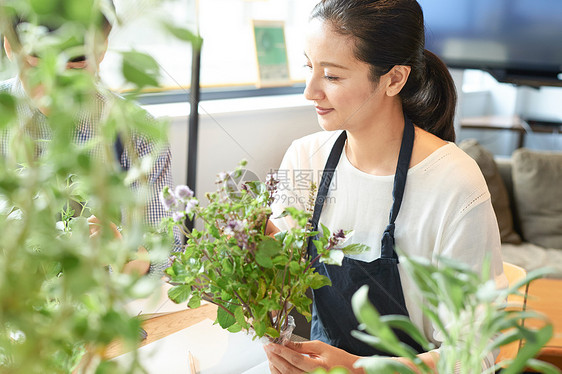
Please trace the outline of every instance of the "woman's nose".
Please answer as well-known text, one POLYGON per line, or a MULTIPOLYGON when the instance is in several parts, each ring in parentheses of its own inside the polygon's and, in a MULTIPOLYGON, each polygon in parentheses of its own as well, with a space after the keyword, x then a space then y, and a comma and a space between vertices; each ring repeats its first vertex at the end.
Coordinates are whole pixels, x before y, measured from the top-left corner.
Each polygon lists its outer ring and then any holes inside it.
POLYGON ((321 99, 325 96, 318 78, 313 73, 306 79, 306 86, 304 92, 304 96, 307 100, 316 101, 321 99))

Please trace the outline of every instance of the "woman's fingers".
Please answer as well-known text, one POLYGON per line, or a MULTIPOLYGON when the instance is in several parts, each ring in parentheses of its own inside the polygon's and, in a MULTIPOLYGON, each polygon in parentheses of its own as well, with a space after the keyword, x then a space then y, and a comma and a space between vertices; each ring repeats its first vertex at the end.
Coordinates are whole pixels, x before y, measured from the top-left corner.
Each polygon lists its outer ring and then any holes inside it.
POLYGON ((324 350, 322 347, 323 343, 317 340, 312 341, 302 342, 294 342, 290 341, 285 344, 285 346, 293 350, 302 354, 313 355, 320 355, 324 350))
POLYGON ((282 374, 270 361, 269 366, 271 374, 282 374))
POLYGON ((313 370, 319 366, 315 360, 289 348, 276 344, 269 344, 264 347, 270 363, 283 374, 288 374, 308 372, 313 370))
POLYGON ((292 365, 282 356, 277 353, 276 354, 276 350, 272 349, 271 345, 277 345, 275 344, 270 344, 264 347, 266 354, 268 358, 270 369, 272 374, 299 374, 303 373, 303 370, 300 370, 292 365))

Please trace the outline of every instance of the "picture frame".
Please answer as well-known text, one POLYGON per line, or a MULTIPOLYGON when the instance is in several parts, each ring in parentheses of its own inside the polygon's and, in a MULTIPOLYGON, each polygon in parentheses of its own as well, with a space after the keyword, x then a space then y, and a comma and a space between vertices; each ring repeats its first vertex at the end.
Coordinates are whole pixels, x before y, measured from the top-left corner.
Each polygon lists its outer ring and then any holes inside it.
POLYGON ((252 20, 252 28, 254 39, 258 72, 257 87, 261 87, 284 86, 292 84, 290 74, 285 34, 285 25, 283 21, 256 20, 252 20))

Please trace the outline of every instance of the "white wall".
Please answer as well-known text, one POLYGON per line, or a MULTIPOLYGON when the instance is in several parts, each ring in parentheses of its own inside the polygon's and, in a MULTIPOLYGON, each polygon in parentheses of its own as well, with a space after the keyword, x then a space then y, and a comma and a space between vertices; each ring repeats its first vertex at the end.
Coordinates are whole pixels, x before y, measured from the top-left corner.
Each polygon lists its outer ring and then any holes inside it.
MULTIPOLYGON (((214 101, 205 101, 200 104, 200 115, 196 194, 201 198, 204 192, 214 191, 216 176, 219 172, 233 170, 243 158, 248 161, 247 169, 253 171, 262 181, 268 172, 279 167, 282 157, 293 140, 320 130, 313 106, 300 95, 287 95, 289 96, 263 97, 214 101)), ((187 127, 189 104, 163 104, 144 107, 156 117, 166 118, 170 120, 169 138, 173 157, 173 176, 176 184, 186 183, 187 147, 187 127)))

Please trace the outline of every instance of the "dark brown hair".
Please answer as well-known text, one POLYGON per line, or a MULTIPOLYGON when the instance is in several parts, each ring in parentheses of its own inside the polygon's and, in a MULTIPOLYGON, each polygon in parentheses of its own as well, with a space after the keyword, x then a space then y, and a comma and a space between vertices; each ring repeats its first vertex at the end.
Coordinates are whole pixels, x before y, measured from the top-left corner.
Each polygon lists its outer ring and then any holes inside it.
MULTIPOLYGON (((39 25, 44 26, 48 32, 53 32, 63 25, 61 23, 65 21, 63 17, 55 17, 45 18, 43 19, 35 20, 39 25)), ((95 15, 99 18, 95 20, 98 22, 99 28, 103 33, 106 38, 107 38, 113 26, 111 21, 108 19, 104 13, 100 11, 95 15)), ((16 13, 12 18, 12 27, 16 31, 19 24, 29 22, 28 17, 25 15, 16 13)), ((113 0, 106 0, 107 6, 111 8, 114 13, 115 11, 115 6, 113 0)), ((18 37, 17 32, 15 37, 18 37)))
POLYGON ((447 141, 455 141, 455 135, 453 123, 457 97, 453 80, 445 64, 435 55, 425 49, 425 36, 423 12, 416 0, 323 0, 316 5, 311 14, 311 19, 317 18, 331 23, 335 31, 344 35, 351 35, 355 40, 355 57, 371 65, 371 78, 374 83, 378 83, 380 77, 388 72, 396 65, 406 65, 411 67, 411 72, 407 82, 400 93, 404 111, 416 125, 447 141))

